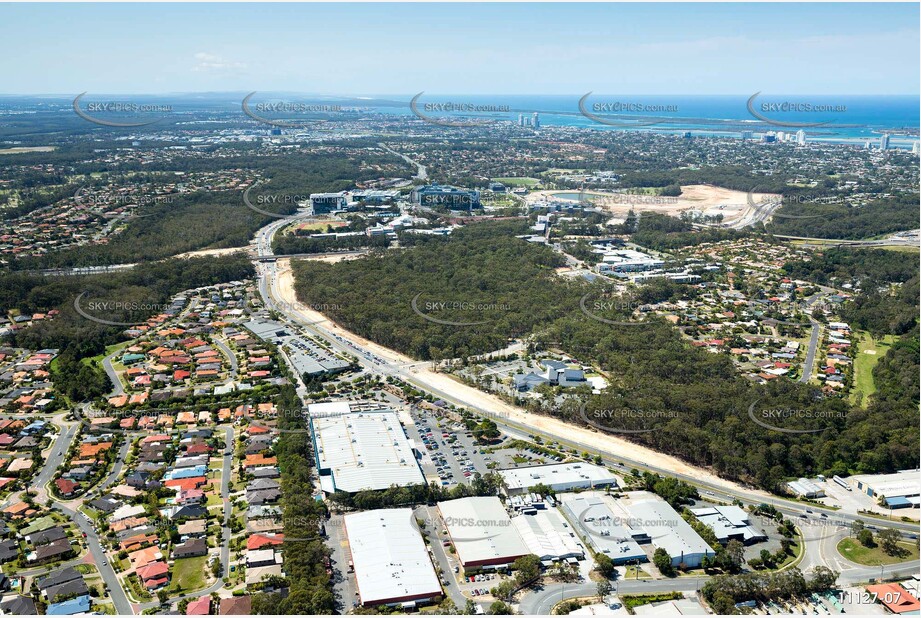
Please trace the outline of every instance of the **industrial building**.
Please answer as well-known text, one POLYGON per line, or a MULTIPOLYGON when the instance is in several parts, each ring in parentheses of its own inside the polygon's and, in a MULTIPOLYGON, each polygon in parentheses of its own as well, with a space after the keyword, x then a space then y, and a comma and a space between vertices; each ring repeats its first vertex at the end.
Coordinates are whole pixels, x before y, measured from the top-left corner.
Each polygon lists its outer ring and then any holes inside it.
POLYGON ((464 569, 483 567, 492 567, 497 568, 511 565, 517 558, 528 555, 530 551, 514 525, 499 498, 495 496, 471 497, 441 502, 437 505, 450 539, 453 543, 459 560, 464 569))
POLYGON ((868 496, 879 499, 883 506, 894 509, 901 508, 916 508, 921 506, 921 477, 918 469, 890 474, 876 475, 862 475, 853 477, 851 481, 856 484, 857 489, 868 496))
POLYGON ((406 508, 367 511, 344 515, 344 524, 355 573, 360 603, 365 606, 384 605, 410 606, 416 602, 438 600, 442 594, 442 589, 425 544, 419 531, 415 525, 412 509, 406 508))
POLYGON ((761 541, 767 540, 767 535, 751 525, 748 513, 743 509, 734 505, 718 505, 711 507, 691 509, 691 511, 698 520, 712 529, 717 539, 721 544, 725 544, 732 540, 738 540, 747 545, 761 541))
POLYGON ((618 483, 617 478, 604 467, 586 463, 562 463, 500 470, 507 492, 510 496, 529 492, 529 488, 540 484, 545 485, 557 492, 570 491, 574 489, 617 487, 618 483))
POLYGON ((414 451, 395 412, 388 410, 377 410, 339 414, 310 416, 310 426, 322 489, 328 493, 343 491, 352 493, 364 490, 383 490, 393 486, 406 486, 425 483, 424 476, 417 462, 414 451))
POLYGON ((813 498, 825 497, 825 490, 815 482, 805 478, 801 478, 796 481, 787 482, 787 488, 794 494, 800 497, 812 499, 813 498))
POLYGON ((615 513, 609 504, 599 496, 576 496, 563 499, 562 507, 568 519, 576 527, 578 532, 593 548, 597 552, 605 554, 617 565, 632 563, 646 562, 648 558, 640 543, 650 543, 649 535, 643 530, 631 527, 629 518, 625 512, 615 513))
POLYGON ((538 556, 546 566, 558 561, 571 561, 584 559, 586 551, 575 534, 556 509, 547 509, 537 511, 532 514, 522 514, 510 520, 527 547, 529 553, 538 556))
POLYGON ((633 501, 628 508, 631 515, 640 527, 648 533, 654 547, 665 549, 672 558, 672 564, 676 567, 683 564, 691 568, 699 567, 703 558, 707 556, 711 558, 715 557, 715 552, 671 506, 662 499, 656 498, 633 501))

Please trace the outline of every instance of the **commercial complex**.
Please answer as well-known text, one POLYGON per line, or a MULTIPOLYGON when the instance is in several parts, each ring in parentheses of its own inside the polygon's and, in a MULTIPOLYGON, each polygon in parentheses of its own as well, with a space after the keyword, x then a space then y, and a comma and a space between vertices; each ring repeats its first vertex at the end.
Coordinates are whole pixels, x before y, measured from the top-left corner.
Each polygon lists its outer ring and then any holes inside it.
POLYGON ((596 265, 596 270, 600 273, 613 275, 626 278, 628 274, 659 269, 664 266, 664 261, 641 252, 629 249, 617 249, 603 252, 602 261, 596 265))
POLYGON ((415 188, 411 194, 412 202, 425 207, 444 207, 455 210, 468 210, 480 207, 480 195, 478 191, 459 188, 451 186, 434 184, 415 188))
POLYGON ((355 572, 360 603, 364 605, 406 605, 421 601, 437 600, 442 594, 442 589, 421 535, 414 522, 412 508, 385 509, 348 514, 344 516, 344 523, 355 572))
POLYGON ((813 481, 805 478, 801 478, 796 481, 787 482, 787 487, 791 492, 800 497, 807 498, 817 498, 825 496, 825 489, 813 481))
POLYGON ((737 540, 747 544, 767 540, 767 536, 751 524, 748 513, 743 509, 734 505, 720 505, 711 507, 691 509, 691 511, 698 520, 712 529, 718 541, 723 545, 731 540, 737 540))
POLYGON ((464 569, 479 567, 499 567, 506 566, 530 552, 498 497, 489 495, 488 497, 471 497, 441 502, 437 505, 450 539, 453 544, 460 562, 464 569))
POLYGON ((344 209, 347 204, 347 194, 344 192, 336 193, 316 193, 310 195, 310 202, 314 214, 323 214, 344 209))
POLYGON ((617 478, 604 467, 586 463, 562 463, 500 470, 508 495, 514 495, 528 492, 529 488, 539 484, 547 486, 558 493, 575 489, 617 487, 617 478))
POLYGON ((338 373, 348 368, 350 363, 344 359, 337 356, 308 338, 299 335, 283 324, 272 320, 256 319, 242 325, 259 338, 279 346, 286 345, 288 357, 298 375, 318 375, 338 373))
POLYGON ((580 536, 590 543, 595 551, 606 555, 617 565, 633 562, 646 562, 648 558, 640 543, 649 543, 649 538, 644 530, 631 527, 629 517, 622 511, 616 514, 611 506, 599 496, 574 496, 563 500, 562 507, 568 519, 577 529, 580 536))
POLYGON ((658 498, 645 500, 635 501, 630 504, 629 511, 640 527, 648 533, 654 547, 665 549, 672 558, 673 566, 685 565, 691 568, 699 567, 705 555, 713 559, 715 552, 669 504, 658 498))
POLYGON ((921 477, 918 469, 909 471, 901 471, 893 474, 856 476, 849 480, 860 491, 869 496, 879 499, 882 505, 888 508, 916 508, 921 506, 921 477))
POLYGON ((407 486, 426 482, 418 464, 412 447, 395 412, 386 410, 311 417, 310 424, 317 464, 324 492, 344 491, 352 493, 364 490, 382 490, 394 486, 407 486))
POLYGON ((582 560, 585 556, 585 550, 569 526, 560 515, 556 509, 545 509, 532 514, 522 514, 510 520, 527 547, 528 553, 536 555, 546 564, 562 560, 582 560))

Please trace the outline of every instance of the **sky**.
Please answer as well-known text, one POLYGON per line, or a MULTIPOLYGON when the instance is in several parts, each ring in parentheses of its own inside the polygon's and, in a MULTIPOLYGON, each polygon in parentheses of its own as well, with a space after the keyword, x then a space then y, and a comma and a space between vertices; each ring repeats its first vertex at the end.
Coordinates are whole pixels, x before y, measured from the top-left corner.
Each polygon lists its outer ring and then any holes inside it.
POLYGON ((144 93, 269 91, 338 95, 375 95, 426 92, 473 94, 568 94, 589 92, 644 94, 748 94, 758 91, 789 94, 919 94, 919 3, 636 4, 266 4, 95 4, 0 4, 0 94, 144 93))

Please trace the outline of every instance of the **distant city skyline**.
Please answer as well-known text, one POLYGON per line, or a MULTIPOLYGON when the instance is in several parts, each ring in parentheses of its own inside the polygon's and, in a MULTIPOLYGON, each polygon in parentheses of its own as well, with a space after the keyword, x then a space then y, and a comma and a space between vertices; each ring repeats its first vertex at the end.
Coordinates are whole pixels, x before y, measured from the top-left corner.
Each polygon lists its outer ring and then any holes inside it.
POLYGON ((752 4, 164 4, 0 4, 4 35, 0 45, 1 94, 123 93, 134 94, 259 91, 349 95, 388 93, 548 94, 603 93, 708 95, 747 94, 753 92, 870 95, 919 95, 919 5, 914 3, 752 4))

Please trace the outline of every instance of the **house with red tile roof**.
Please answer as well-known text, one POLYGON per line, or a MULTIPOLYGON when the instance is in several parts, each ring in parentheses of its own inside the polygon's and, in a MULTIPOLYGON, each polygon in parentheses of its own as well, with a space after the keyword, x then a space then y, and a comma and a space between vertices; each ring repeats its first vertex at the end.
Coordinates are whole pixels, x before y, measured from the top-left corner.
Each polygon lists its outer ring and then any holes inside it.
POLYGON ((921 608, 921 602, 899 584, 893 583, 886 583, 867 586, 866 590, 888 609, 895 614, 917 614, 921 608))
POLYGON ((219 615, 247 615, 251 613, 251 596, 238 596, 233 597, 222 598, 220 602, 219 615))
POLYGON ((161 587, 167 584, 169 580, 168 573, 169 573, 168 566, 163 562, 158 560, 136 569, 136 573, 143 582, 145 586, 148 590, 153 590, 161 587))
POLYGON ((211 598, 208 596, 203 597, 189 602, 186 609, 186 615, 190 616, 197 615, 209 615, 210 612, 211 598))
POLYGON ((60 478, 55 480, 55 484, 61 496, 65 497, 69 497, 73 495, 75 491, 79 488, 79 484, 68 479, 60 478))
POLYGON ((279 545, 283 544, 284 534, 277 534, 271 535, 254 533, 247 540, 247 550, 256 550, 279 545))

